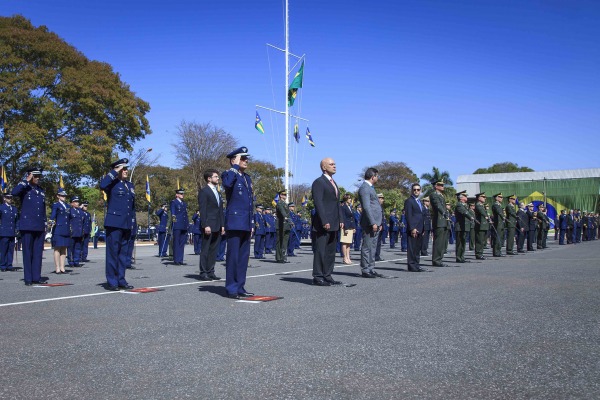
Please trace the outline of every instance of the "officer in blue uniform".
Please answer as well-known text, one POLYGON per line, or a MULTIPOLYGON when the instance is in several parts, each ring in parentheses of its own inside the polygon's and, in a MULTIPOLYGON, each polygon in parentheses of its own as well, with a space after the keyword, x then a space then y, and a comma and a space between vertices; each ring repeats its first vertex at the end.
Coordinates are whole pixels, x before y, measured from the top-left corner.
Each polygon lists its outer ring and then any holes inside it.
POLYGON ((407 223, 404 209, 402 209, 400 219, 400 227, 399 231, 400 233, 400 237, 401 251, 406 253, 408 244, 407 229, 407 223))
POLYGON ((92 218, 91 214, 87 211, 89 203, 86 201, 84 201, 81 206, 81 210, 83 213, 83 235, 82 250, 81 262, 88 262, 88 255, 89 245, 92 227, 92 218))
POLYGON ((107 209, 104 224, 106 231, 106 269, 107 289, 115 291, 122 289, 133 289, 127 282, 125 278, 128 244, 135 221, 135 192, 133 183, 127 181, 128 175, 128 159, 124 158, 111 164, 112 170, 101 179, 100 187, 107 195, 107 209))
POLYGON ((21 206, 19 224, 22 241, 22 245, 24 276, 25 285, 30 286, 34 283, 40 283, 41 279, 42 257, 44 244, 46 225, 46 208, 45 193, 43 189, 39 186, 39 182, 42 176, 42 170, 38 167, 28 167, 25 180, 19 183, 12 191, 12 195, 20 198, 21 206))
POLYGON ((198 209, 194 215, 193 214, 192 221, 193 221, 191 231, 193 237, 194 255, 200 255, 201 251, 202 240, 201 225, 201 219, 200 212, 198 209))
POLYGON ((170 209, 172 221, 173 241, 173 257, 174 265, 185 265, 183 261, 184 259, 184 253, 185 247, 188 237, 188 228, 189 222, 187 204, 183 199, 185 191, 182 189, 178 189, 174 192, 176 193, 176 198, 170 202, 170 209))
POLYGON ((161 208, 154 213, 159 217, 158 233, 158 237, 157 239, 159 251, 158 254, 159 257, 167 257, 168 245, 170 241, 170 235, 167 231, 168 227, 167 228, 169 218, 168 213, 168 206, 166 203, 162 203, 161 208))
POLYGON ((288 242, 287 253, 287 257, 296 257, 294 251, 296 247, 297 237, 297 232, 296 227, 299 222, 297 216, 295 212, 295 203, 291 202, 287 204, 290 212, 289 215, 289 219, 291 223, 291 229, 288 242))
POLYGON ((395 244, 397 243, 398 239, 400 226, 400 222, 397 216, 396 215, 396 209, 392 209, 390 214, 389 221, 389 230, 390 248, 395 248, 395 244))
POLYGON ((231 168, 223 172, 221 178, 227 201, 227 206, 225 216, 225 229, 227 237, 226 274, 226 288, 228 296, 235 299, 254 295, 246 291, 245 284, 250 252, 250 243, 252 231, 254 226, 253 203, 253 191, 251 177, 246 173, 249 156, 247 147, 241 147, 226 155, 230 162, 231 168))
POLYGON ((359 204, 357 204, 353 214, 354 214, 354 217, 356 229, 354 234, 353 243, 353 247, 355 251, 360 251, 361 247, 362 235, 362 227, 360 227, 360 222, 362 211, 362 206, 359 204))
POLYGON ((275 219, 272 213, 272 209, 269 207, 267 207, 263 216, 265 220, 266 231, 265 242, 265 249, 264 254, 271 254, 274 246, 275 240, 276 226, 275 219))
POLYGON ((137 236, 138 230, 137 219, 136 221, 135 210, 134 212, 133 225, 129 239, 127 243, 127 249, 126 266, 125 264, 126 269, 137 269, 133 264, 135 263, 135 258, 134 253, 135 247, 135 243, 137 236))
POLYGON ((4 203, 0 206, 0 269, 2 272, 7 271, 14 271, 13 266, 13 259, 15 243, 15 239, 17 232, 17 224, 19 216, 17 208, 12 205, 12 201, 13 195, 6 193, 3 196, 4 203))
POLYGON ((266 233, 266 225, 265 218, 263 214, 264 207, 260 204, 256 206, 256 212, 254 215, 254 222, 255 226, 254 231, 254 259, 264 259, 264 248, 266 233))
POLYGON ((71 243, 71 235, 69 221, 70 209, 70 205, 65 202, 67 194, 63 189, 59 189, 57 195, 58 201, 53 204, 51 209, 50 222, 52 227, 51 231, 52 235, 51 242, 53 249, 55 269, 55 273, 60 274, 65 273, 65 262, 67 254, 67 249, 71 243))
POLYGON ((81 267, 81 258, 83 239, 83 221, 84 215, 82 211, 79 207, 80 200, 78 196, 71 197, 71 206, 69 210, 69 224, 71 236, 71 240, 69 250, 70 256, 69 260, 70 262, 70 266, 76 268, 81 267))

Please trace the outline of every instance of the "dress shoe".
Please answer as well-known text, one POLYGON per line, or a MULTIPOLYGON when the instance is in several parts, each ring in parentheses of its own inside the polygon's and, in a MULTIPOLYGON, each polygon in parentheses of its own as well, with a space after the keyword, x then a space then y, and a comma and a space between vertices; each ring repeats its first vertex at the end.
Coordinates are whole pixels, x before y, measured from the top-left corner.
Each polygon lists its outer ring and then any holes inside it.
POLYGON ((239 293, 238 296, 242 298, 247 297, 251 297, 255 296, 255 294, 250 292, 245 292, 243 293, 239 293))
POLYGON ((332 286, 335 285, 339 285, 344 284, 340 281, 337 281, 333 279, 327 279, 324 281, 328 283, 332 286))
POLYGON ((119 291, 119 288, 116 286, 107 286, 106 289, 110 291, 119 291))
POLYGON ((324 280, 320 279, 313 279, 312 284, 318 286, 330 286, 332 285, 328 282, 324 280))
POLYGON ((25 286, 31 286, 32 284, 32 282, 25 282, 25 286))
POLYGON ((476 256, 476 259, 481 260, 485 260, 487 259, 483 256, 476 256))
POLYGON ((123 289, 127 290, 134 289, 134 286, 128 284, 126 285, 119 285, 118 287, 119 289, 123 289))
POLYGON ((241 297, 237 294, 228 294, 227 297, 231 299, 240 299, 241 297))
POLYGON ((279 263, 283 263, 282 264, 286 263, 290 263, 289 261, 285 260, 280 260, 275 262, 279 263))
POLYGON ((449 267, 449 265, 442 263, 435 263, 437 264, 432 264, 432 266, 437 267, 449 267))
POLYGON ((361 277, 366 278, 375 278, 377 277, 373 274, 369 272, 362 272, 361 277))
POLYGON ((516 252, 518 253, 525 253, 527 252, 523 250, 519 250, 519 251, 516 252))
POLYGON ((429 256, 429 253, 425 252, 420 254, 422 255, 420 256, 429 256))
POLYGON ((208 277, 211 280, 221 280, 222 278, 217 276, 213 274, 209 274, 208 277))
POLYGON ((384 278, 385 276, 375 271, 374 271, 372 272, 371 273, 371 274, 378 278, 384 278))
POLYGON ((138 269, 134 266, 130 266, 125 269, 129 269, 133 270, 138 269))
POLYGON ((200 276, 199 280, 204 281, 211 281, 212 279, 205 275, 206 276, 200 276))
POLYGON ((384 259, 380 258, 376 258, 375 261, 386 261, 384 259))
POLYGON ((457 260, 454 262, 459 263, 469 263, 472 261, 467 260, 463 260, 461 261, 457 260))

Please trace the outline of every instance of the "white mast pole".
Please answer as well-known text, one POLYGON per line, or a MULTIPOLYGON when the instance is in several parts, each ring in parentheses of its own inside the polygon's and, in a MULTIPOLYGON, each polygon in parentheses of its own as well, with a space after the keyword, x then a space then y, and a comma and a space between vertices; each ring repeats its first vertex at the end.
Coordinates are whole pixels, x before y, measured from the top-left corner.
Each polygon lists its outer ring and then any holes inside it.
POLYGON ((286 0, 285 3, 285 94, 284 98, 285 102, 285 189, 289 194, 287 198, 291 198, 291 193, 289 193, 289 112, 287 95, 288 97, 289 77, 289 8, 288 0, 286 0))

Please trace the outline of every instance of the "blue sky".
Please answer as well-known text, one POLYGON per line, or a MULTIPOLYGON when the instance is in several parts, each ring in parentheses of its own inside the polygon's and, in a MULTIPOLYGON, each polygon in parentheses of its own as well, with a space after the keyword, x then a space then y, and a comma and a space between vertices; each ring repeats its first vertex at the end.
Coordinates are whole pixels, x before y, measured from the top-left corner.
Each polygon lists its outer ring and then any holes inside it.
MULTIPOLYGON (((317 147, 311 149, 303 135, 307 124, 300 122, 301 142, 292 152, 296 183, 310 183, 319 173, 319 160, 330 155, 338 163, 337 181, 349 189, 363 168, 384 161, 404 161, 418 176, 435 166, 450 172, 452 179, 497 162, 510 161, 539 170, 598 167, 597 140, 600 123, 600 1, 513 1, 346 1, 290 0, 290 51, 307 55, 302 94, 295 112, 306 118, 317 147)), ((173 149, 176 127, 182 121, 210 122, 231 132, 255 157, 283 166, 283 117, 259 110, 267 132, 263 137, 254 128, 255 104, 281 109, 284 103, 284 57, 275 50, 267 50, 265 42, 283 47, 283 1, 130 1, 2 0, 0 15, 22 14, 36 25, 45 25, 90 58, 110 63, 132 90, 152 105, 148 118, 154 133, 136 144, 136 148, 152 147, 162 165, 179 166, 173 149)))

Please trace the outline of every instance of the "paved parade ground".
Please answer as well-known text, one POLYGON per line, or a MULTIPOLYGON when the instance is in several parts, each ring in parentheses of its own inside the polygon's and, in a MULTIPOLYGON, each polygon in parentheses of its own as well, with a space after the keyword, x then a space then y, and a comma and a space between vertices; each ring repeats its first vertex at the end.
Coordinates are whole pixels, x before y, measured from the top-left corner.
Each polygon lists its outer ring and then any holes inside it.
MULTIPOLYGON (((284 299, 260 303, 241 302, 225 298, 224 282, 198 282, 198 256, 189 255, 192 246, 187 246, 185 266, 165 266, 157 256, 157 246, 138 246, 136 269, 127 272, 127 280, 136 287, 158 287, 163 290, 152 293, 111 292, 104 290, 104 249, 90 250, 90 262, 66 275, 54 275, 50 251, 45 251, 43 274, 52 283, 70 283, 59 287, 25 287, 21 271, 0 273, 0 329, 1 351, 0 398, 5 399, 346 399, 574 399, 600 398, 600 241, 560 247, 552 240, 548 249, 528 254, 475 262, 472 251, 466 254, 471 263, 458 268, 430 268, 430 257, 424 258, 431 273, 406 273, 405 254, 385 247, 378 271, 398 279, 367 279, 358 277, 358 252, 351 252, 355 265, 336 264, 334 278, 352 286, 317 287, 311 285, 312 252, 304 246, 288 265, 275 264, 272 259, 251 261, 246 289, 259 295, 280 296, 284 299)), ((216 274, 225 278, 224 266, 219 262, 216 274)), ((452 253, 444 260, 454 265, 452 253)))

